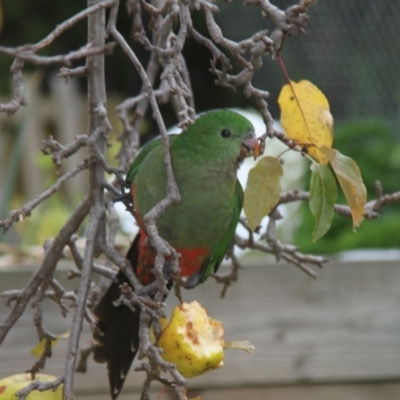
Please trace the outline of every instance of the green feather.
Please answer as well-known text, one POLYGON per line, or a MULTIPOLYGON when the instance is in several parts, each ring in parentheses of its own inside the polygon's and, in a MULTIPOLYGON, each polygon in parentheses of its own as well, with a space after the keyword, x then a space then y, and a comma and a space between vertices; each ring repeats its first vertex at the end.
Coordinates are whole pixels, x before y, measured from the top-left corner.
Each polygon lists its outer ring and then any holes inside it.
MULTIPOLYGON (((205 114, 197 119, 193 125, 180 135, 170 137, 170 151, 174 173, 182 198, 181 202, 168 208, 157 222, 159 234, 175 248, 193 249, 198 248, 209 248, 211 252, 200 271, 188 280, 188 286, 193 286, 203 281, 217 269, 232 242, 242 207, 243 199, 243 192, 236 175, 242 144, 248 132, 254 130, 252 124, 245 118, 233 112, 227 111, 218 111, 205 114), (229 137, 225 137, 221 133, 224 129, 230 132, 229 137)), ((149 143, 140 153, 132 165, 127 178, 134 188, 135 196, 134 206, 137 213, 141 218, 166 196, 167 180, 161 139, 149 143)))
POLYGON ((204 282, 211 274, 216 273, 226 254, 229 247, 233 242, 237 225, 239 220, 241 211, 243 204, 243 190, 238 180, 237 183, 235 193, 235 206, 229 226, 225 234, 221 239, 212 246, 212 250, 210 255, 197 275, 190 277, 186 284, 186 288, 192 288, 199 284, 204 282))
MULTIPOLYGON (((142 162, 153 149, 162 145, 162 143, 160 139, 156 139, 158 140, 153 140, 146 144, 146 146, 139 152, 131 166, 127 175, 126 180, 128 183, 132 183, 134 176, 137 172, 142 162)), ((169 138, 171 142, 176 135, 170 135, 169 138)))

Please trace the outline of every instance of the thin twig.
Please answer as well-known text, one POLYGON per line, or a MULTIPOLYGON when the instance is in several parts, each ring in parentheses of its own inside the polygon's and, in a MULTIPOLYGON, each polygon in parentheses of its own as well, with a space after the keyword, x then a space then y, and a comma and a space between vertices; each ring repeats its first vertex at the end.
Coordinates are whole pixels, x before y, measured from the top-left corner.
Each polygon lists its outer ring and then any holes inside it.
POLYGON ((66 181, 77 175, 78 173, 87 168, 88 168, 89 164, 88 160, 84 160, 71 170, 59 178, 50 188, 43 192, 34 199, 27 203, 20 209, 11 211, 9 215, 6 219, 0 218, 0 227, 5 232, 11 227, 13 223, 22 221, 31 214, 34 209, 45 200, 50 197, 61 188, 62 184, 66 181))
POLYGON ((78 207, 74 211, 70 217, 61 229, 57 236, 57 240, 53 240, 48 250, 46 251, 45 256, 41 265, 32 276, 27 283, 21 294, 16 300, 16 302, 9 314, 4 318, 0 324, 0 346, 3 341, 10 330, 23 313, 30 300, 45 277, 49 275, 53 272, 65 246, 72 235, 78 228, 89 211, 90 207, 88 200, 84 199, 78 207))
POLYGON ((64 379, 61 375, 60 377, 56 379, 53 381, 47 382, 49 381, 34 381, 28 385, 24 388, 20 390, 16 393, 16 396, 18 396, 19 400, 25 400, 26 398, 31 392, 36 390, 42 392, 50 390, 54 391, 55 390, 64 382, 64 379))

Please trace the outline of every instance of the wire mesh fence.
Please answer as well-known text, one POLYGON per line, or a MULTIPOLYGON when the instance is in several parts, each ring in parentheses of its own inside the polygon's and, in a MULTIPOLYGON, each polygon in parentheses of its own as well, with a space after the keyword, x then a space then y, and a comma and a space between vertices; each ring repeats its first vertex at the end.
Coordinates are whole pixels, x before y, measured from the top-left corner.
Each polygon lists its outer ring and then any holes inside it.
MULTIPOLYGON (((400 124, 399 113, 400 85, 400 0, 348 0, 344 1, 330 0, 321 0, 309 8, 310 20, 304 36, 287 40, 281 53, 292 80, 308 79, 321 88, 328 98, 336 121, 358 118, 375 117, 383 117, 397 130, 400 124)), ((256 10, 244 9, 241 4, 221 6, 219 21, 232 38, 237 41, 244 31, 264 28, 268 21, 259 16, 256 10)), ((267 61, 257 76, 255 85, 271 91, 271 108, 278 117, 279 111, 274 102, 285 79, 277 64, 267 61)), ((274 3, 280 7, 294 2, 282 0, 274 3)))

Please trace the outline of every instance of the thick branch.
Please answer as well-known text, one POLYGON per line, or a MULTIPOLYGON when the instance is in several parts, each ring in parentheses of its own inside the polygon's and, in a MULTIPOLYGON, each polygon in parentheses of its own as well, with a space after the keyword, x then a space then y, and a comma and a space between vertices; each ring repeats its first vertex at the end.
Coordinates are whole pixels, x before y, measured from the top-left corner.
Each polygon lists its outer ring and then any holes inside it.
MULTIPOLYGON (((89 177, 88 198, 91 206, 85 251, 82 266, 82 272, 77 297, 77 305, 74 313, 64 370, 64 379, 63 398, 67 400, 73 400, 73 388, 74 374, 78 352, 79 340, 86 311, 86 302, 89 292, 93 262, 94 258, 99 252, 105 228, 105 210, 103 185, 105 181, 105 174, 101 161, 92 164, 89 169, 89 177)), ((110 125, 106 116, 106 96, 104 72, 104 55, 91 56, 87 61, 89 118, 89 138, 86 143, 94 160, 102 160, 104 156, 105 146, 110 125)), ((105 38, 105 12, 103 7, 98 6, 104 3, 97 0, 88 0, 88 7, 96 7, 100 10, 88 17, 88 41, 99 47, 104 46, 105 38)))

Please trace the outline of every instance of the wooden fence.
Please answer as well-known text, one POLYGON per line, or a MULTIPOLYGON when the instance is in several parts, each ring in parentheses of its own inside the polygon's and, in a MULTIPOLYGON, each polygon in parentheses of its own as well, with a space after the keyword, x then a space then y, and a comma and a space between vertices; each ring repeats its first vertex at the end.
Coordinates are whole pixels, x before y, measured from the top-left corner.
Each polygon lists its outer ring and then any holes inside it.
MULTIPOLYGON (((256 350, 254 356, 238 350, 227 350, 224 368, 190 380, 191 396, 201 394, 204 400, 224 399, 241 400, 247 395, 249 399, 286 400, 333 400, 337 399, 358 400, 400 399, 400 268, 397 262, 370 263, 366 262, 341 263, 331 262, 319 274, 318 280, 314 281, 292 266, 284 264, 265 264, 259 260, 248 259, 247 268, 241 272, 238 282, 230 287, 224 299, 219 298, 221 287, 212 280, 193 290, 184 292, 184 301, 196 299, 204 305, 213 318, 224 321, 226 340, 248 339, 255 345, 256 350)), ((32 311, 28 309, 0 347, 0 377, 25 371, 35 361, 30 352, 36 341, 36 334, 32 322, 32 311)), ((76 374, 76 394, 78 399, 108 399, 108 390, 105 366, 90 362, 88 374, 76 374)), ((33 269, 15 265, 12 270, 0 271, 0 291, 23 287, 33 269)), ((56 305, 49 302, 46 306, 44 324, 54 333, 60 334, 68 329, 72 312, 66 319, 62 318, 56 305)), ((142 375, 131 370, 120 399, 138 399, 142 375)), ((58 344, 44 372, 56 375, 62 372, 66 343, 58 344)), ((72 287, 76 282, 66 282, 65 271, 58 271, 57 276, 67 286, 72 287)), ((85 327, 82 343, 90 340, 90 331, 85 327)), ((0 308, 0 320, 9 312, 1 303, 0 308)), ((176 300, 170 295, 169 307, 175 306, 176 300)))

